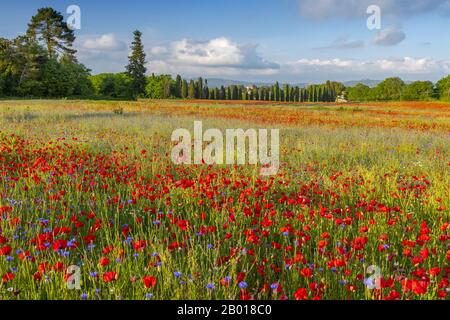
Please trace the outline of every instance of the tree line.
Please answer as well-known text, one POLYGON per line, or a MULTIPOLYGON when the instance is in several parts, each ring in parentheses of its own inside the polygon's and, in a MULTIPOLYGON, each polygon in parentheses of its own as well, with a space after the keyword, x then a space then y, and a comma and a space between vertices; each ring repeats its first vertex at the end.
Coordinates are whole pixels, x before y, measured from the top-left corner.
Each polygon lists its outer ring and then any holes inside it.
POLYGON ((211 88, 208 87, 208 81, 202 78, 186 80, 179 75, 174 79, 169 75, 153 75, 148 78, 145 93, 146 97, 154 99, 168 99, 172 98, 185 99, 233 100, 251 100, 270 101, 293 102, 328 102, 335 101, 338 95, 344 91, 345 87, 341 83, 329 81, 323 84, 315 85, 311 85, 305 88, 301 88, 298 86, 291 86, 288 84, 281 85, 277 82, 271 86, 252 86, 234 85, 211 88))
POLYGON ((408 84, 399 78, 395 77, 386 79, 373 88, 371 88, 363 84, 358 84, 353 87, 346 88, 346 97, 351 101, 387 101, 394 100, 417 101, 426 101, 440 99, 450 101, 450 75, 434 83, 430 81, 415 81, 408 84))
POLYGON ((418 81, 407 84, 398 78, 388 78, 373 88, 361 84, 347 88, 341 83, 332 81, 302 87, 276 83, 271 86, 253 86, 231 85, 226 87, 210 88, 207 81, 202 78, 195 79, 183 79, 179 74, 174 79, 169 75, 155 75, 147 76, 146 57, 141 32, 136 30, 133 34, 129 62, 123 73, 105 73, 91 76, 89 69, 78 61, 73 46, 76 36, 64 20, 63 15, 52 8, 42 8, 32 17, 25 34, 13 39, 0 38, 0 97, 73 97, 119 99, 149 98, 154 99, 199 99, 222 100, 248 100, 292 102, 334 102, 338 98, 352 101, 393 100, 422 100, 441 99, 450 100, 450 75, 434 84, 429 81, 418 81))

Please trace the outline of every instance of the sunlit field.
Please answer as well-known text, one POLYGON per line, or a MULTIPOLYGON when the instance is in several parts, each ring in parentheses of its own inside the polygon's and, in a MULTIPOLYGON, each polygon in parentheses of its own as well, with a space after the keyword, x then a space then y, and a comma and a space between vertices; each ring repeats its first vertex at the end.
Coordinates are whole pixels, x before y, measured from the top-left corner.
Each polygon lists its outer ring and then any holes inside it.
POLYGON ((327 299, 450 299, 450 103, 292 104, 195 101, 165 101, 111 102, 34 100, 30 101, 0 101, 0 299, 327 299), (261 177, 257 166, 198 165, 175 166, 170 159, 172 130, 179 128, 193 129, 194 120, 203 121, 204 128, 280 128, 280 170, 276 176, 261 177), (67 267, 80 266, 81 290, 69 289, 67 267), (381 279, 377 289, 373 279, 370 265, 379 268, 381 279))

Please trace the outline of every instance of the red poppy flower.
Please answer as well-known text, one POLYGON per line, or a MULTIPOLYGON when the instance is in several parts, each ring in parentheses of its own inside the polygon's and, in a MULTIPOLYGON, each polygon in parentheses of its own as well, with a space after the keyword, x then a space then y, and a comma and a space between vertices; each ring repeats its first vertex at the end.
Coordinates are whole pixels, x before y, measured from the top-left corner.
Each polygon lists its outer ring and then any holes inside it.
POLYGON ((313 272, 310 268, 303 268, 300 272, 301 275, 306 278, 310 278, 312 276, 313 272))
POLYGON ((0 244, 6 244, 8 241, 9 240, 5 237, 0 235, 0 244))
POLYGON ((99 260, 99 264, 102 266, 105 266, 109 265, 110 261, 109 258, 105 257, 103 257, 99 260))
POLYGON ((55 251, 62 250, 66 248, 67 248, 67 241, 65 240, 56 240, 53 244, 53 250, 55 251))
POLYGON ((294 294, 295 301, 296 300, 306 300, 307 298, 307 289, 305 288, 299 288, 294 294))
POLYGON ((438 267, 433 267, 435 268, 431 268, 429 271, 429 273, 431 276, 435 276, 435 277, 439 275, 441 271, 442 270, 438 267))
POLYGON ((112 272, 107 272, 103 274, 103 281, 107 283, 110 282, 114 281, 118 279, 118 274, 116 272, 110 271, 112 272))
POLYGON ((35 272, 33 276, 34 280, 39 281, 42 279, 42 274, 39 272, 35 272))
POLYGON ((10 255, 10 254, 12 250, 13 249, 9 246, 2 246, 4 247, 0 248, 0 256, 6 256, 10 255))
POLYGON ((2 277, 2 282, 5 283, 9 281, 14 279, 14 277, 15 277, 13 273, 9 272, 2 277))
POLYGON ((241 282, 245 280, 246 274, 243 272, 239 272, 236 278, 236 283, 237 283, 241 282))
POLYGON ((152 276, 145 276, 143 279, 144 286, 147 288, 151 288, 155 286, 157 282, 156 278, 152 276))

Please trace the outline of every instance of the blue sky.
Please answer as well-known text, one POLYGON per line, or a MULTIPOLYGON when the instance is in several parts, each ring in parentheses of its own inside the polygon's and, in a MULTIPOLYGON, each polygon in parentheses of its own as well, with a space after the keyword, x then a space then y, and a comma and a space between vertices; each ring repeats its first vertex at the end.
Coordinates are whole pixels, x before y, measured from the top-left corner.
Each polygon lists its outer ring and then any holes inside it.
POLYGON ((39 1, 23 0, 1 4, 0 17, 0 37, 12 38, 25 32, 28 21, 39 7, 50 6, 67 16, 66 10, 69 5, 78 5, 81 10, 81 29, 76 31, 77 38, 76 47, 80 61, 86 64, 94 73, 123 71, 127 60, 132 31, 138 29, 143 31, 149 71, 157 73, 181 74, 186 77, 200 76, 241 80, 295 82, 319 82, 329 79, 343 81, 367 78, 376 79, 397 75, 407 80, 421 79, 434 81, 450 73, 450 37, 447 33, 450 28, 450 0, 230 0, 100 1, 75 0, 67 1, 39 1), (373 4, 379 6, 381 11, 381 29, 369 30, 366 23, 369 16, 366 12, 367 7, 373 4))

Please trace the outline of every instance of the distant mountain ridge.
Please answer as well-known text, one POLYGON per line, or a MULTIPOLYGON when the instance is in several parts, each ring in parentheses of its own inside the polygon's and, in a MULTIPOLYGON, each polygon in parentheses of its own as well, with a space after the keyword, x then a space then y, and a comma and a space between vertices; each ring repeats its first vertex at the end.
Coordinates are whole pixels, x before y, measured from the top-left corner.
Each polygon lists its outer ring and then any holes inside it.
POLYGON ((347 87, 352 87, 357 85, 358 84, 363 84, 371 88, 377 86, 383 80, 377 80, 365 79, 361 79, 363 80, 349 81, 343 82, 343 84, 347 87))
MULTIPOLYGON (((261 87, 265 87, 272 86, 275 82, 270 83, 268 82, 262 82, 254 81, 256 82, 248 81, 234 80, 230 79, 212 78, 208 78, 208 87, 213 88, 219 88, 222 86, 227 87, 233 85, 243 86, 248 87, 254 86, 261 87)), ((363 79, 361 80, 357 80, 341 82, 347 87, 351 87, 358 84, 362 84, 366 85, 370 87, 374 87, 379 84, 382 80, 363 79)), ((289 85, 296 86, 303 88, 313 83, 289 83, 289 85)), ((283 83, 279 83, 282 85, 283 83)))

